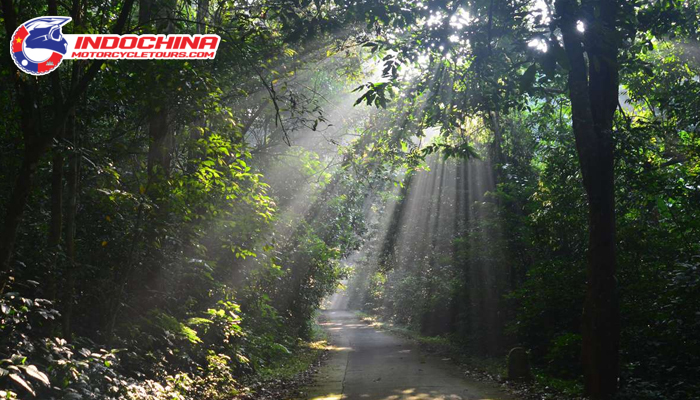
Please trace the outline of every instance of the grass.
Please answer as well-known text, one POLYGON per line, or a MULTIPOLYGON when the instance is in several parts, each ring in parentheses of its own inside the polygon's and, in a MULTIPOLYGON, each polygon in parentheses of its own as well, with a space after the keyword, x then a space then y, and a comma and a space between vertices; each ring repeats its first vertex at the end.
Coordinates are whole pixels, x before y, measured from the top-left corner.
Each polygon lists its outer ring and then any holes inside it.
POLYGON ((326 332, 315 322, 312 331, 312 340, 298 343, 294 349, 290 349, 290 353, 273 362, 265 368, 259 371, 258 377, 264 381, 271 380, 287 380, 296 378, 299 375, 309 370, 312 365, 317 362, 328 345, 326 332))
POLYGON ((260 371, 259 376, 262 380, 285 379, 291 379, 300 374, 308 370, 319 358, 327 346, 327 342, 324 340, 315 341, 300 343, 297 348, 293 349, 289 355, 272 363, 266 368, 260 371))
POLYGON ((583 384, 576 380, 569 380, 556 378, 548 375, 542 371, 536 370, 534 373, 536 386, 539 388, 550 389, 570 397, 578 397, 582 395, 583 391, 583 384))

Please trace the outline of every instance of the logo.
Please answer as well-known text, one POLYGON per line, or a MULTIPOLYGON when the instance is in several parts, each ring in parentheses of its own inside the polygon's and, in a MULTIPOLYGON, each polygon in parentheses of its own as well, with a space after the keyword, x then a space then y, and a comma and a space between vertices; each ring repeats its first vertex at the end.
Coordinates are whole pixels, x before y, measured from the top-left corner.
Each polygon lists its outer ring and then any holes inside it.
POLYGON ((34 75, 43 75, 48 73, 59 66, 68 50, 68 43, 62 34, 61 27, 72 20, 68 17, 39 17, 26 22, 17 28, 12 37, 11 54, 15 63, 22 71, 34 75))
POLYGON ((33 75, 44 75, 56 69, 64 59, 104 59, 108 60, 129 59, 165 59, 169 60, 214 59, 221 39, 218 35, 212 34, 183 35, 185 34, 163 35, 146 34, 142 35, 128 34, 124 35, 108 34, 63 34, 60 28, 72 20, 68 17, 56 16, 47 16, 33 19, 22 24, 12 36, 11 49, 12 58, 20 70, 33 75))

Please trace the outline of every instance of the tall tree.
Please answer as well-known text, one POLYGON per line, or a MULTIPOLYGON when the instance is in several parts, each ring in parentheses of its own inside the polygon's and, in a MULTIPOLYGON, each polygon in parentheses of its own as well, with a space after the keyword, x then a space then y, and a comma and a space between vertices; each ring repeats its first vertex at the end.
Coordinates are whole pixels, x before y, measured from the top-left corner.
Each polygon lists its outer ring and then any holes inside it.
POLYGON ((618 50, 616 24, 618 6, 615 0, 603 0, 584 2, 581 6, 575 0, 557 0, 556 8, 567 56, 569 60, 568 87, 572 110, 573 128, 583 181, 588 200, 589 234, 587 269, 587 286, 583 317, 583 339, 582 358, 584 369, 586 391, 594 399, 610 398, 616 391, 619 372, 619 353, 620 327, 619 304, 615 274, 616 258, 614 179, 614 143, 612 133, 614 114, 618 104, 619 67, 617 59, 618 50), (580 21, 585 21, 583 34, 576 28, 580 21))

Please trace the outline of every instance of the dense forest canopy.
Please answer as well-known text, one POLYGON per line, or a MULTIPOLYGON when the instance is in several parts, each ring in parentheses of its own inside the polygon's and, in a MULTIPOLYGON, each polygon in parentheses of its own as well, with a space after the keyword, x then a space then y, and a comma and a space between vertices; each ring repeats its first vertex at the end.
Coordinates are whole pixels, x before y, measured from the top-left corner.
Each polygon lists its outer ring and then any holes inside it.
POLYGON ((693 0, 357 0, 169 0, 49 1, 2 0, 0 123, 0 398, 79 399, 254 399, 262 392, 250 383, 298 355, 315 334, 314 317, 323 300, 340 288, 348 293, 350 307, 433 337, 444 337, 468 355, 502 358, 515 345, 528 348, 537 381, 566 393, 598 399, 690 399, 700 396, 700 59, 700 2, 693 0), (71 16, 63 33, 218 34, 222 40, 214 60, 67 60, 53 73, 35 78, 18 70, 9 55, 10 38, 22 22, 44 15, 71 16))

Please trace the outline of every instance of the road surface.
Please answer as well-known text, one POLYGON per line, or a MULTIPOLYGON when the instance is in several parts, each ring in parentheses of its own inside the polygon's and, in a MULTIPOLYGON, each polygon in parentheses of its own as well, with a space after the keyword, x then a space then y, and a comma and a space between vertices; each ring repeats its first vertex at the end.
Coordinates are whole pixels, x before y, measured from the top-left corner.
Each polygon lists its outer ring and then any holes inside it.
POLYGON ((468 379, 453 362, 446 358, 421 352, 417 344, 389 333, 383 332, 360 321, 354 312, 342 310, 326 310, 321 317, 321 324, 329 334, 331 353, 327 361, 315 378, 315 383, 305 390, 305 400, 435 400, 439 399, 460 400, 514 400, 494 386, 468 379))

